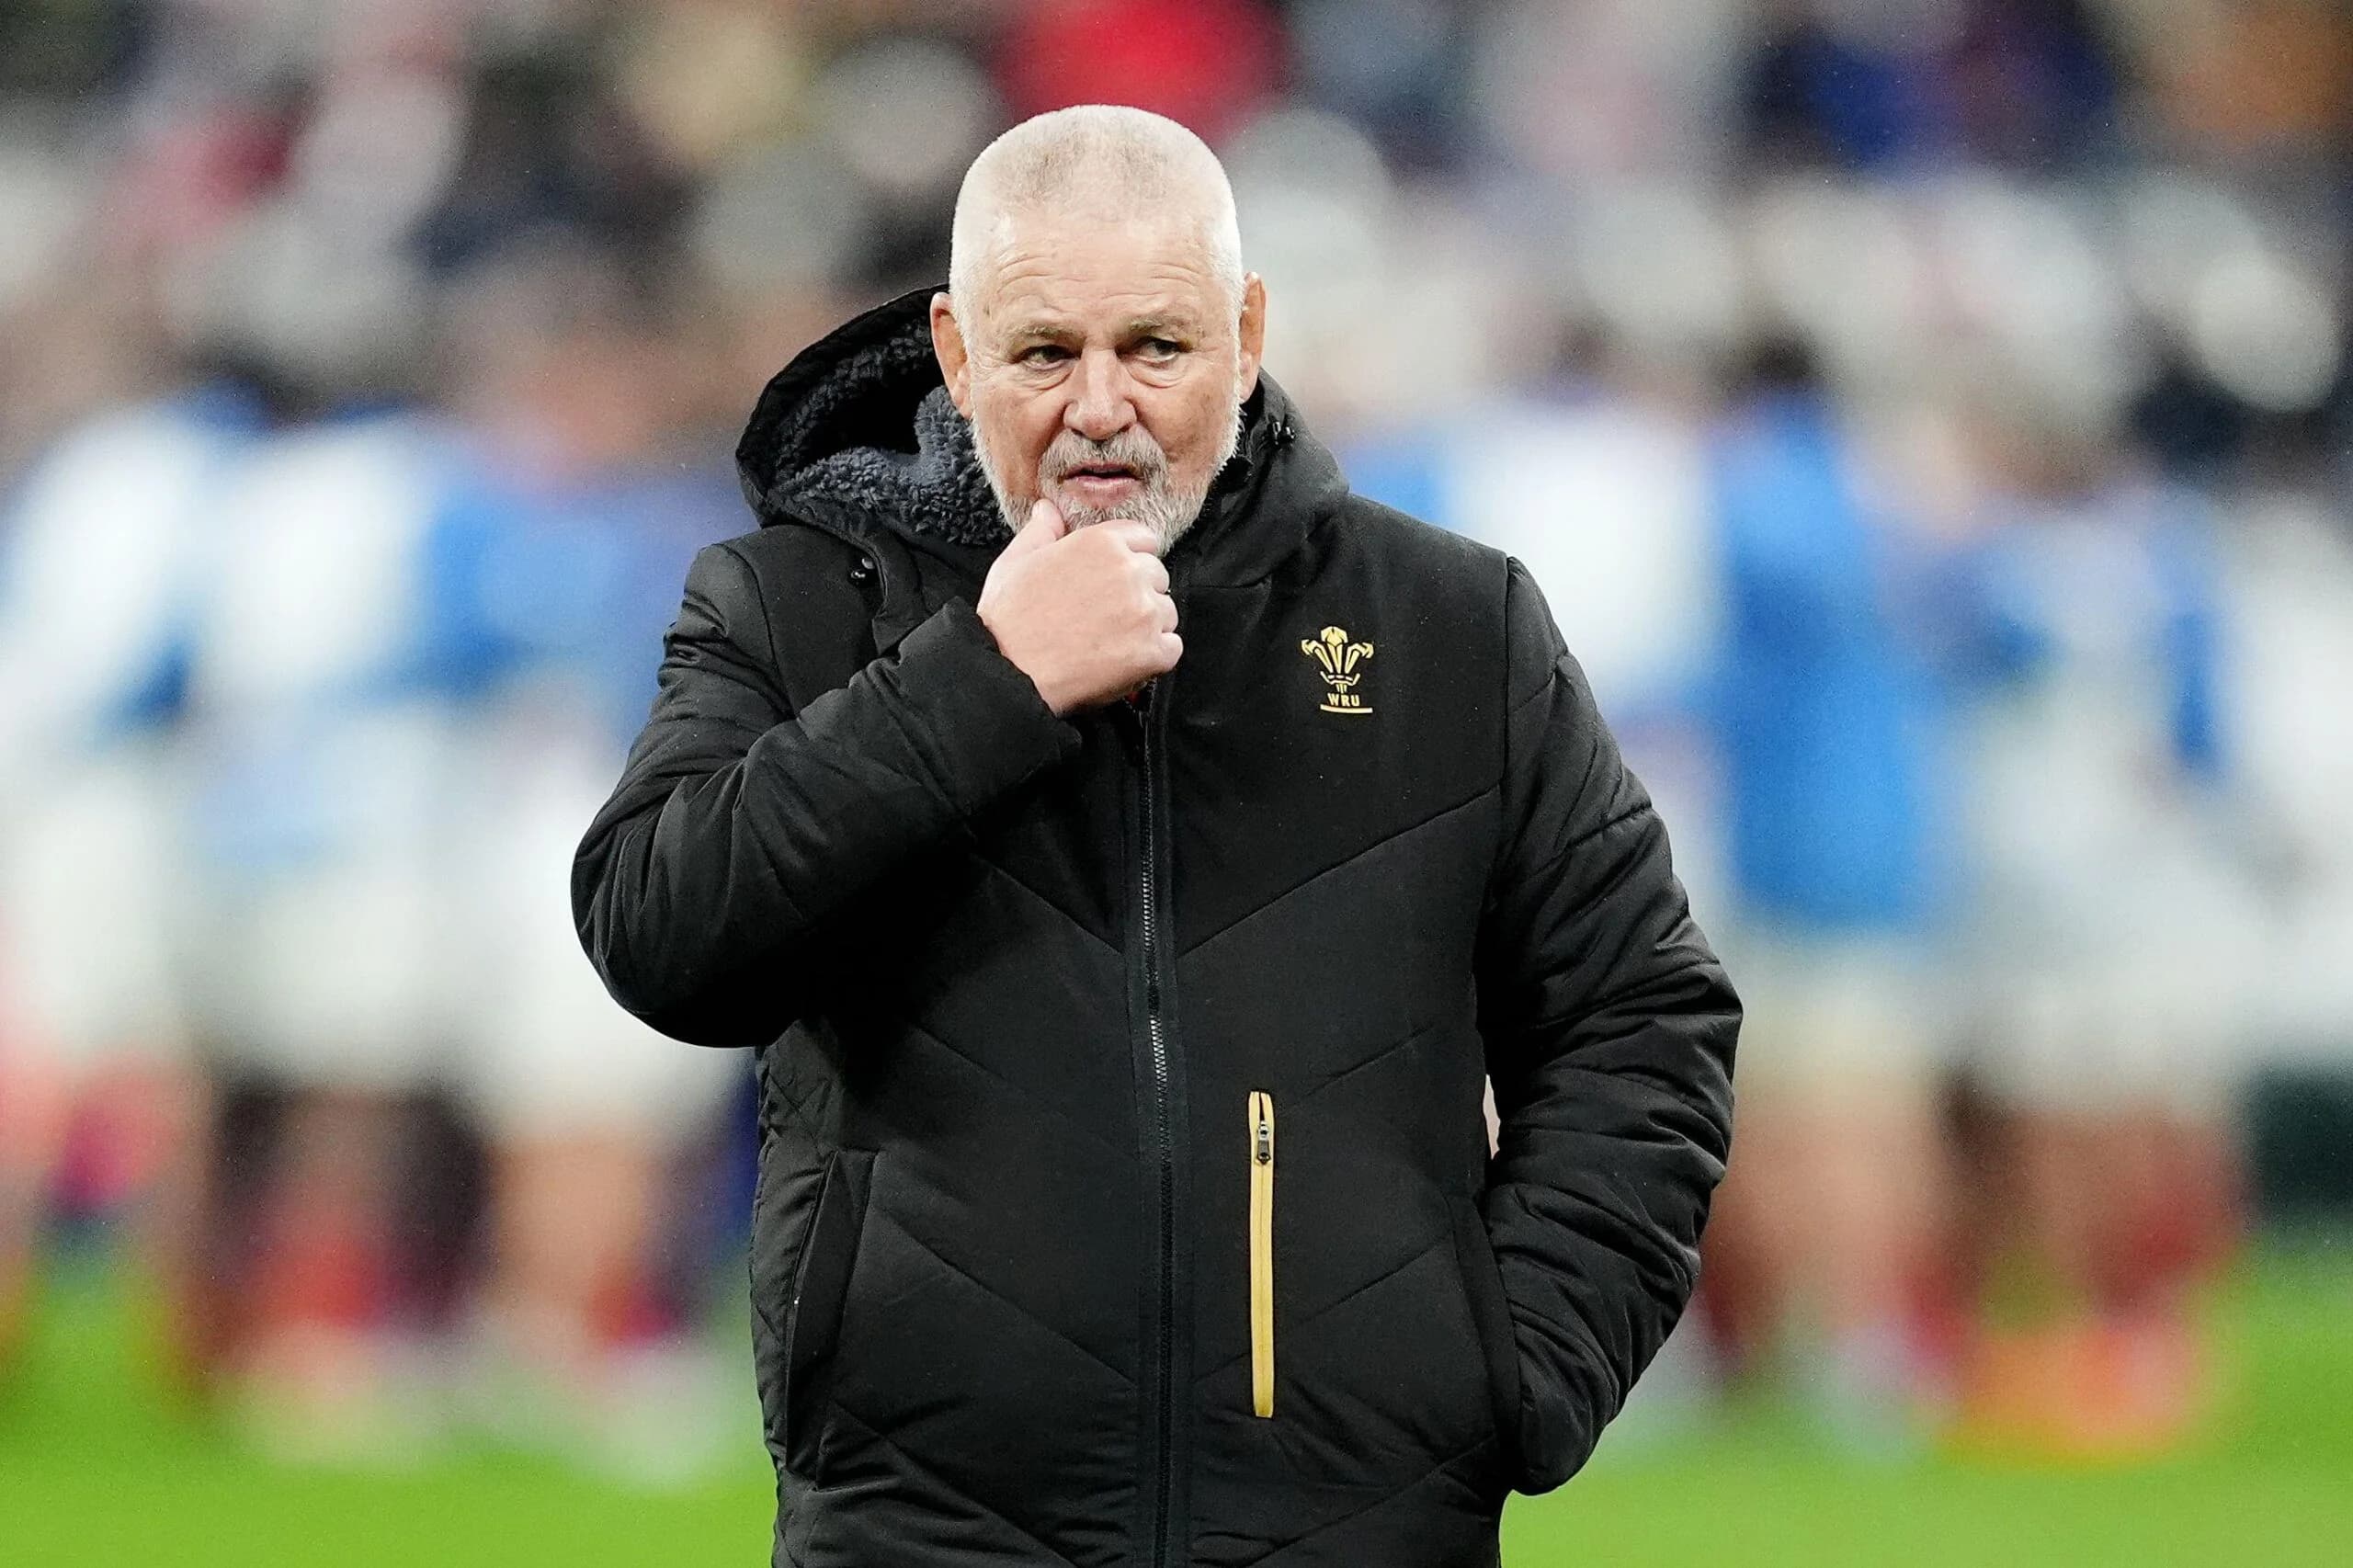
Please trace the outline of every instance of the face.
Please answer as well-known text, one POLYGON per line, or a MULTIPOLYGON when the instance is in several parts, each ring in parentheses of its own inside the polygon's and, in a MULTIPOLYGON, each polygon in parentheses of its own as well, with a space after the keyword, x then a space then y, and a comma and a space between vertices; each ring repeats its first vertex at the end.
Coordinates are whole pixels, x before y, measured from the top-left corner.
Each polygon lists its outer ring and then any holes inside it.
POLYGON ((1009 225, 982 273, 981 298, 961 320, 944 292, 931 301, 933 341, 950 395, 972 426, 978 455, 1010 527, 1020 528, 1036 499, 1051 499, 1074 527, 1117 517, 1145 521, 1168 544, 1190 524, 1237 441, 1239 407, 1256 384, 1264 321, 1264 285, 1251 274, 1238 303, 1216 282, 1206 245, 1184 226, 1032 215, 1009 225))

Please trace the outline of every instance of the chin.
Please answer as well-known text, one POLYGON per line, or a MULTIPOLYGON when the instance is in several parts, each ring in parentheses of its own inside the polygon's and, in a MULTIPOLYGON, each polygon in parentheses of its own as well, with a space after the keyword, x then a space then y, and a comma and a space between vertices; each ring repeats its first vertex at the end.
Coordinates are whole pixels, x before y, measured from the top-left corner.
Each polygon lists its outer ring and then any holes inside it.
POLYGON ((1111 520, 1151 520, 1155 514, 1155 497, 1146 494, 1103 507, 1054 490, 1044 493, 1044 498, 1051 501, 1070 526, 1076 528, 1111 520))

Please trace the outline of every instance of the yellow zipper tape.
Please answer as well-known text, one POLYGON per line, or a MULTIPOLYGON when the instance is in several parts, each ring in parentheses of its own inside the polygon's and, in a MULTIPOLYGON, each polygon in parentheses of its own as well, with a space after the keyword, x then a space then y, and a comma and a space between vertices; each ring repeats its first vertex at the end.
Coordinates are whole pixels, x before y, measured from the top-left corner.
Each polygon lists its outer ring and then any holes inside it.
POLYGON ((1249 1097, 1250 1209, 1249 1213, 1250 1295, 1253 1403, 1256 1415, 1263 1419, 1272 1417, 1274 1399, 1274 1306, 1273 1265, 1274 1132, 1271 1096, 1253 1091, 1249 1097))

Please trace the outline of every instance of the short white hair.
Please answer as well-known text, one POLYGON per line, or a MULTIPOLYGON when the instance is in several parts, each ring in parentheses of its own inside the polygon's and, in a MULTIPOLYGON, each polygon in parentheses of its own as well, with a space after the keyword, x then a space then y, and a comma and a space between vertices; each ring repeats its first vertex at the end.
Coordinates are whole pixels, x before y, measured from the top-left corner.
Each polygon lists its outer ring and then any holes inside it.
POLYGON ((1197 218, 1214 276, 1238 311, 1244 286, 1237 216, 1231 184, 1214 153, 1193 131, 1165 117, 1128 106, 1082 105, 1040 114, 1004 131, 975 158, 960 187, 951 231, 949 294, 958 319, 970 323, 980 302, 983 267, 1008 225, 1024 212, 1076 209, 1119 222, 1159 210, 1197 218))

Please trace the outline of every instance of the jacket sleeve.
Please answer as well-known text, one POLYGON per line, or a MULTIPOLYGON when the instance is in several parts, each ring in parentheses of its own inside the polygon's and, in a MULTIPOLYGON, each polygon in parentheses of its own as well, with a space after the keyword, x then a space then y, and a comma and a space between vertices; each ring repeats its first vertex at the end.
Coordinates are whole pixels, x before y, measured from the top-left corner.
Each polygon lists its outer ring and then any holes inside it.
POLYGON ((614 793, 588 828, 574 862, 571 891, 580 939, 610 992, 630 1011, 674 1039, 717 1046, 766 1043, 801 1015, 855 916, 855 900, 981 810, 1077 750, 1079 732, 1052 714, 1028 676, 1005 658, 970 605, 953 599, 847 682, 793 710, 777 662, 764 599, 749 564, 731 545, 706 547, 689 568, 681 611, 666 635, 657 698, 614 793))
POLYGON ((1516 560, 1507 571, 1508 709, 1504 784, 1505 831, 1483 915, 1478 958, 1480 1022, 1500 1118, 1500 1149, 1490 1169, 1483 1210, 1510 1309, 1520 1375, 1520 1490, 1540 1494, 1575 1473, 1681 1313, 1695 1286, 1699 1233, 1728 1153, 1738 1001, 1688 912, 1659 816, 1621 757, 1535 585, 1516 560))

